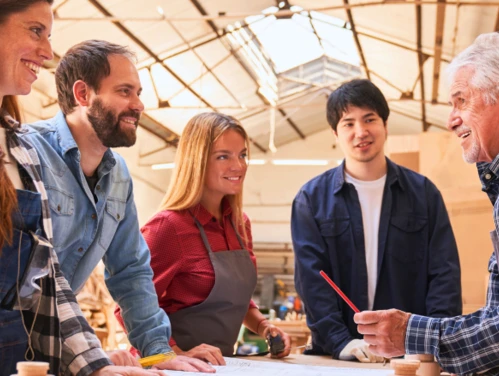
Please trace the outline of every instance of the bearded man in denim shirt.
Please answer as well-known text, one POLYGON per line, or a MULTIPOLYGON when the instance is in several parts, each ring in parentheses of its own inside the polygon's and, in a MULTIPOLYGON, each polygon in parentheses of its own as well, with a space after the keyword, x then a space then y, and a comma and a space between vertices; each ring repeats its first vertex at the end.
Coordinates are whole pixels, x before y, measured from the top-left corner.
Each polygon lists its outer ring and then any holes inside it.
POLYGON ((354 311, 327 285, 318 272, 324 270, 360 310, 398 308, 436 317, 461 314, 462 307, 459 260, 456 244, 442 196, 433 183, 423 176, 390 161, 384 154, 384 145, 387 136, 388 104, 381 92, 370 80, 352 80, 342 85, 330 95, 327 104, 327 119, 345 155, 345 160, 339 167, 329 170, 305 184, 298 193, 293 203, 291 226, 295 257, 295 282, 297 291, 304 302, 308 325, 312 334, 312 349, 306 353, 329 354, 340 360, 358 360, 362 362, 381 362, 383 358, 372 353, 359 333, 353 319, 354 311))
MULTIPOLYGON (((122 310, 130 342, 146 356, 170 352, 171 327, 167 316, 159 307, 152 279, 149 250, 139 230, 136 208, 134 203, 132 181, 125 162, 111 147, 129 147, 135 143, 138 121, 144 108, 139 96, 142 90, 137 70, 134 65, 134 55, 127 48, 107 42, 94 40, 81 43, 71 48, 61 60, 55 73, 59 104, 62 110, 54 118, 31 125, 34 130, 24 135, 38 151, 42 167, 42 178, 47 191, 54 228, 54 246, 63 272, 75 293, 81 289, 101 258, 105 265, 106 284, 111 294, 122 310)), ((200 360, 181 356, 173 360, 156 365, 159 369, 214 372, 213 368, 200 360)), ((140 365, 129 353, 124 351, 111 354, 111 360, 118 365, 140 365)))

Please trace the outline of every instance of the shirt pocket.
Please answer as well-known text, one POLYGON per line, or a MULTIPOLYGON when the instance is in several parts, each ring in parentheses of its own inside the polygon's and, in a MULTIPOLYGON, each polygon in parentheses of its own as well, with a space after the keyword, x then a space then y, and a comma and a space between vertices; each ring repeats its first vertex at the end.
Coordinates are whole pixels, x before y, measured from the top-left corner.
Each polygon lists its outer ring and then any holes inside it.
POLYGON ((325 220, 319 224, 320 232, 323 237, 335 237, 339 236, 345 232, 349 226, 350 222, 349 219, 335 219, 333 220, 325 220))
POLYGON ((352 240, 350 231, 347 230, 350 228, 350 218, 337 218, 335 219, 329 219, 319 223, 319 227, 321 235, 325 243, 330 258, 335 260, 335 262, 345 266, 350 265, 353 255, 355 252, 355 247, 352 240))
POLYGON ((114 199, 109 199, 106 203, 105 214, 104 212, 103 220, 102 231, 99 238, 99 243, 106 251, 114 237, 118 227, 119 223, 125 218, 126 202, 114 199))
POLYGON ((74 197, 67 193, 61 191, 55 188, 47 187, 47 190, 49 205, 53 214, 58 215, 68 216, 73 215, 74 211, 74 197))
POLYGON ((428 222, 427 218, 408 215, 392 216, 390 222, 390 227, 388 237, 388 253, 396 259, 404 263, 410 263, 422 260, 427 247, 427 232, 426 230, 428 222))
POLYGON ((54 236, 53 243, 55 247, 59 248, 64 246, 70 239, 74 239, 75 235, 71 232, 75 229, 73 225, 75 220, 74 216, 75 208, 74 197, 70 194, 49 186, 47 189, 48 200, 54 227, 54 236))

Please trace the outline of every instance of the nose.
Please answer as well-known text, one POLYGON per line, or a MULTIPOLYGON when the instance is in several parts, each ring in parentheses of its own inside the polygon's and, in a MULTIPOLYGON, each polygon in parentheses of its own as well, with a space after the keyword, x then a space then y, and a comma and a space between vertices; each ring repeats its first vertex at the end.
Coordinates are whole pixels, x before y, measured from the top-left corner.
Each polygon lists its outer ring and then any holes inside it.
POLYGON ((231 165, 231 170, 234 171, 241 171, 247 168, 247 163, 245 158, 235 158, 234 164, 233 162, 231 165))
POLYGON ((135 111, 141 113, 143 112, 145 107, 143 103, 138 95, 134 95, 134 99, 131 101, 130 108, 135 111))
POLYGON ((43 38, 39 50, 39 55, 45 60, 49 61, 53 59, 54 57, 53 51, 51 45, 51 44, 48 38, 43 38))
POLYGON ((463 124, 463 122, 457 109, 453 109, 449 115, 447 122, 447 128, 449 131, 453 131, 454 128, 463 124))
POLYGON ((368 134, 368 132, 367 127, 366 127, 361 123, 357 123, 355 126, 355 137, 358 138, 362 138, 367 136, 368 134))

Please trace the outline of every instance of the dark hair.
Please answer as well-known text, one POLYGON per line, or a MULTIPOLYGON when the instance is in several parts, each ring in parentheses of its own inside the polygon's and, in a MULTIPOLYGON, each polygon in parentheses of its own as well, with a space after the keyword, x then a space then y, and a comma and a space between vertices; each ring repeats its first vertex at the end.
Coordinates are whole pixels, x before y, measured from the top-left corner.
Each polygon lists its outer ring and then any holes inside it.
POLYGON ((329 124, 335 132, 339 121, 342 117, 344 112, 351 106, 362 108, 367 108, 376 112, 382 119, 385 125, 390 111, 386 99, 380 90, 370 81, 366 79, 356 79, 343 84, 330 94, 327 103, 327 120, 329 124))
POLYGON ((65 115, 70 114, 76 106, 76 102, 73 93, 73 87, 75 82, 79 80, 83 81, 91 88, 97 92, 99 89, 101 80, 110 75, 109 55, 119 55, 127 57, 131 60, 135 60, 135 54, 126 47, 109 42, 100 40, 88 40, 71 47, 61 59, 57 67, 55 74, 55 78, 57 89, 59 106, 65 115))
MULTIPOLYGON (((12 215, 13 211, 17 206, 17 196, 15 188, 8 175, 5 166, 4 160, 5 154, 9 152, 0 150, 0 256, 4 243, 11 244, 13 231, 12 215)), ((54 0, 0 0, 0 26, 13 14, 25 11, 28 7, 40 2, 45 2, 52 6, 54 0)), ((0 108, 6 111, 17 121, 21 121, 19 108, 15 96, 4 96, 0 108)))
POLYGON ((32 5, 41 2, 45 2, 52 6, 54 0, 0 0, 0 25, 11 15, 15 13, 23 12, 32 5))

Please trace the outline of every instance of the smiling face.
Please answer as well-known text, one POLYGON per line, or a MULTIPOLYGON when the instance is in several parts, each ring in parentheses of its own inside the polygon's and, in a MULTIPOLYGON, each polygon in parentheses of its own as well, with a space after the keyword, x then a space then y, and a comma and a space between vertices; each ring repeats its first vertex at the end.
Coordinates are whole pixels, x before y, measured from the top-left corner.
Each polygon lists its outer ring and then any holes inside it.
POLYGON ((43 62, 53 58, 52 50, 50 45, 49 38, 51 32, 53 19, 50 5, 43 0, 30 6, 24 11, 12 14, 0 25, 0 99, 7 95, 27 95, 31 90, 31 86, 36 79, 43 62))
POLYGON ((455 133, 461 140, 461 146, 463 150, 463 158, 467 163, 486 162, 492 161, 499 153, 499 102, 492 104, 486 104, 480 91, 472 86, 471 82, 474 72, 473 68, 465 67, 457 71, 452 82, 450 92, 450 103, 453 108, 448 119, 447 128, 455 133))
POLYGON ((205 179, 202 202, 205 201, 221 201, 224 196, 237 194, 241 192, 247 168, 247 146, 242 135, 233 129, 230 129, 226 131, 213 143, 207 165, 205 179))
POLYGON ((387 135, 387 131, 386 126, 381 117, 375 111, 368 108, 362 108, 353 106, 349 106, 339 121, 335 133, 339 144, 345 155, 347 165, 355 163, 369 163, 380 160, 384 160, 384 145, 387 135))
POLYGON ((136 131, 141 114, 144 109, 144 106, 139 97, 141 93, 142 89, 137 70, 134 65, 127 57, 119 55, 110 55, 108 59, 110 66, 110 75, 104 78, 100 83, 98 91, 91 90, 91 96, 90 105, 87 111, 89 121, 102 144, 107 147, 128 147, 133 145, 136 140, 136 131))

